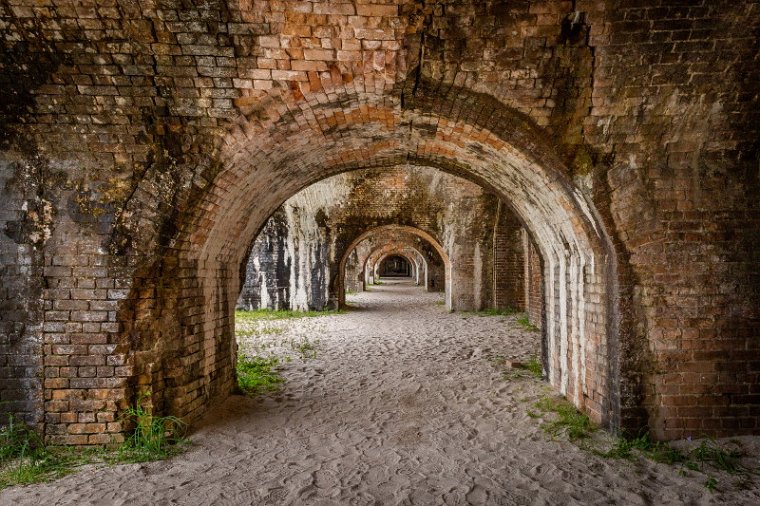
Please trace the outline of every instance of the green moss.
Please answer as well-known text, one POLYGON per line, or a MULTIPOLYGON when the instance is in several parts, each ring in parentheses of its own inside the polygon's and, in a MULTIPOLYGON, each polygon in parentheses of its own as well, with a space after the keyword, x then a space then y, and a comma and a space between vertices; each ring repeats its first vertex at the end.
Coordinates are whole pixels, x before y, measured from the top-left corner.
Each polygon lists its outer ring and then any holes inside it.
POLYGON ((484 317, 491 316, 509 316, 514 314, 518 311, 509 307, 505 309, 492 308, 488 308, 477 311, 463 311, 463 313, 478 316, 484 317))

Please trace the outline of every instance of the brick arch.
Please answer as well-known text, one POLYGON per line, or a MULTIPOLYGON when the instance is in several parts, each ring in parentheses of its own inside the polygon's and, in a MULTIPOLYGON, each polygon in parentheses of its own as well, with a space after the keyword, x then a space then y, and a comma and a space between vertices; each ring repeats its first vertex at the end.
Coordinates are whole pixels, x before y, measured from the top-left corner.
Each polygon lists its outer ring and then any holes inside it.
POLYGON ((377 269, 382 263, 386 259, 393 256, 397 256, 402 258, 408 262, 411 266, 415 266, 415 270, 417 263, 415 260, 415 255, 411 254, 405 250, 400 250, 391 252, 382 255, 376 260, 374 269, 377 269))
MULTIPOLYGON (((438 254, 443 262, 447 280, 451 279, 451 272, 452 266, 448 255, 437 238, 422 229, 406 225, 384 225, 379 227, 375 227, 365 231, 352 240, 341 254, 337 274, 335 278, 335 290, 338 295, 340 305, 345 304, 345 266, 349 256, 354 249, 363 241, 374 236, 387 233, 392 234, 404 234, 418 237, 430 245, 438 254)), ((447 301, 450 297, 448 288, 447 287, 447 301)), ((450 301, 446 303, 450 305, 450 301)))
MULTIPOLYGON (((427 278, 429 270, 429 262, 425 255, 416 247, 411 239, 413 237, 423 239, 417 235, 411 234, 407 232, 398 232, 391 234, 394 238, 380 244, 372 249, 361 262, 362 273, 366 273, 369 264, 374 264, 378 255, 388 254, 388 252, 405 251, 407 250, 419 258, 424 269, 424 278, 427 286, 427 278)), ((386 230, 368 236, 360 242, 354 247, 355 251, 363 241, 370 240, 378 237, 382 238, 386 235, 391 236, 386 230)), ((439 257, 439 261, 444 270, 444 278, 445 274, 446 264, 443 257, 439 257)), ((341 278, 345 284, 345 268, 346 262, 343 262, 343 268, 344 272, 341 278)), ((437 252, 436 248, 428 242, 432 251, 437 252)), ((352 251, 348 251, 344 256, 347 260, 352 251)))
MULTIPOLYGON (((292 195, 319 180, 344 171, 411 164, 439 169, 482 185, 508 203, 534 239, 543 259, 545 285, 545 358, 549 381, 594 419, 610 427, 619 425, 618 319, 615 253, 603 224, 592 205, 567 175, 567 170, 537 129, 519 114, 488 96, 453 87, 443 94, 422 83, 413 94, 403 83, 395 96, 378 97, 354 90, 337 96, 323 91, 303 96, 289 96, 281 92, 265 98, 230 130, 217 157, 221 170, 208 184, 201 197, 181 225, 171 251, 177 265, 187 270, 197 302, 183 303, 200 305, 190 319, 190 331, 203 345, 195 374, 203 378, 195 396, 180 407, 170 390, 167 410, 181 416, 202 412, 210 392, 223 392, 232 381, 234 346, 232 335, 233 294, 239 290, 239 273, 247 245, 273 211, 292 195)), ((182 380, 171 380, 171 389, 184 391, 183 383, 199 384, 185 371, 182 380)), ((174 313, 182 301, 171 302, 174 313)), ((182 363, 178 357, 169 363, 182 363)))
POLYGON ((362 269, 366 272, 368 266, 372 266, 373 272, 382 261, 389 256, 395 255, 402 256, 418 269, 423 268, 426 274, 428 268, 427 261, 419 250, 410 245, 396 244, 389 244, 378 248, 367 256, 362 269))
MULTIPOLYGON (((431 264, 425 254, 413 245, 407 244, 405 247, 409 248, 415 252, 421 259, 423 263, 424 271, 425 288, 427 289, 431 268, 431 264)), ((367 265, 377 253, 383 251, 383 246, 377 248, 368 255, 367 256, 364 263, 364 269, 367 270, 367 265)), ((446 287, 445 270, 445 264, 442 258, 439 257, 436 263, 442 271, 444 279, 443 282, 444 292, 446 287)), ((430 249, 431 253, 436 251, 434 249, 430 249)), ((387 245, 392 247, 395 245, 387 245)), ((401 247, 403 244, 399 244, 401 247)), ((429 259, 433 261, 433 258, 429 259)))

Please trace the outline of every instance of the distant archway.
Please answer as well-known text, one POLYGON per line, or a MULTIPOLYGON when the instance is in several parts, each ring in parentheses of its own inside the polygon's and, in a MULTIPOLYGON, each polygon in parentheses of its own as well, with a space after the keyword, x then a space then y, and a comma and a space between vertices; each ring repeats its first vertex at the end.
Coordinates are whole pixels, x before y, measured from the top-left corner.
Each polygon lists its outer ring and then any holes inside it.
MULTIPOLYGON (((354 239, 346 248, 340 260, 335 282, 337 292, 339 299, 338 303, 341 308, 345 303, 345 268, 348 257, 358 244, 375 234, 388 233, 404 233, 419 237, 432 247, 438 254, 443 261, 446 280, 451 279, 451 263, 447 254, 439 242, 429 233, 417 228, 405 225, 383 225, 385 226, 376 227, 366 231, 354 239)), ((450 291, 446 288, 447 298, 447 307, 450 307, 450 291)))

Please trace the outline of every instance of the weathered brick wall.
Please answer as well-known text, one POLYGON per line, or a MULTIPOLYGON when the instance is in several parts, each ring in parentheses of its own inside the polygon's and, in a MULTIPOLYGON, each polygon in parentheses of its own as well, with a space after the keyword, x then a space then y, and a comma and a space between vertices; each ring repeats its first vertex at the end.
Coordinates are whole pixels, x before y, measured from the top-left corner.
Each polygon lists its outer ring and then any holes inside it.
POLYGON ((759 12, 755 2, 561 1, 280 2, 159 2, 88 4, 71 1, 20 0, 0 5, 0 125, 2 160, 0 365, 3 397, 57 442, 99 442, 120 430, 114 416, 142 390, 151 388, 156 409, 192 419, 231 389, 234 351, 232 316, 248 245, 265 221, 285 200, 310 183, 344 170, 414 164, 468 176, 511 205, 530 233, 543 260, 544 328, 550 382, 596 419, 614 427, 651 427, 659 437, 758 432, 759 251, 757 59, 759 12), (40 393, 39 365, 47 382, 40 393))
POLYGON ((609 201, 610 228, 616 230, 621 258, 631 262, 621 269, 621 283, 630 300, 624 309, 634 323, 623 345, 630 357, 624 365, 642 386, 639 400, 631 399, 630 411, 642 417, 662 437, 670 438, 703 433, 717 434, 744 433, 758 429, 758 357, 760 353, 758 302, 758 156, 758 90, 757 38, 760 16, 756 2, 707 2, 666 3, 654 2, 622 2, 591 20, 595 59, 592 108, 584 122, 584 138, 607 162, 608 169, 596 201, 609 201))
POLYGON ((544 309, 543 278, 541 260, 538 251, 524 230, 521 234, 521 244, 525 261, 523 265, 525 282, 524 287, 524 299, 526 302, 526 311, 529 322, 539 328, 543 327, 544 309))
POLYGON ((524 230, 514 214, 509 211, 504 205, 500 203, 494 227, 493 240, 493 266, 494 286, 493 295, 494 299, 493 307, 500 309, 513 309, 522 311, 526 309, 526 280, 525 271, 525 258, 523 240, 524 230))
POLYGON ((284 211, 278 210, 267 222, 257 238, 252 244, 248 262, 245 267, 245 277, 237 304, 238 309, 254 310, 264 308, 276 310, 286 310, 291 309, 290 289, 291 259, 288 254, 287 241, 288 230, 286 217, 284 211))
POLYGON ((41 337, 44 311, 42 296, 42 273, 44 258, 40 247, 49 232, 46 225, 45 203, 33 190, 35 185, 25 192, 23 188, 24 182, 14 180, 15 163, 10 161, 0 161, 0 221, 4 233, 0 235, 0 403, 0 413, 11 413, 34 426, 42 426, 43 418, 42 390, 43 352, 41 337), (34 214, 23 212, 31 206, 34 214))

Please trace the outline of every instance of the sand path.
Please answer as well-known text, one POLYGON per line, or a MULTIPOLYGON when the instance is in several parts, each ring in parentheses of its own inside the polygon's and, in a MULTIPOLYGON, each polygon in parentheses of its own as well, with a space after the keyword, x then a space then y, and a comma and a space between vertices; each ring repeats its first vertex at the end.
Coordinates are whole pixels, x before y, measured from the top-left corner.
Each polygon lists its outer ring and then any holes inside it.
MULTIPOLYGON (((623 505, 698 504, 760 504, 760 491, 726 486, 727 491, 711 492, 704 487, 705 475, 691 472, 681 477, 679 468, 645 461, 622 461, 597 457, 568 442, 551 439, 527 413, 535 401, 548 392, 547 384, 531 379, 505 381, 489 359, 495 356, 525 359, 537 351, 539 334, 523 330, 511 317, 487 317, 447 313, 437 302, 442 295, 424 293, 410 285, 390 283, 349 298, 355 309, 346 314, 266 323, 285 330, 278 335, 241 339, 242 350, 305 337, 319 341, 315 360, 295 360, 284 367, 287 384, 281 395, 259 400, 233 395, 194 429, 190 450, 172 460, 89 470, 46 484, 8 489, 0 494, 0 504, 152 505, 269 504, 317 505, 474 504, 618 504, 623 505)), ((757 438, 742 438, 743 442, 756 450, 757 438)))

